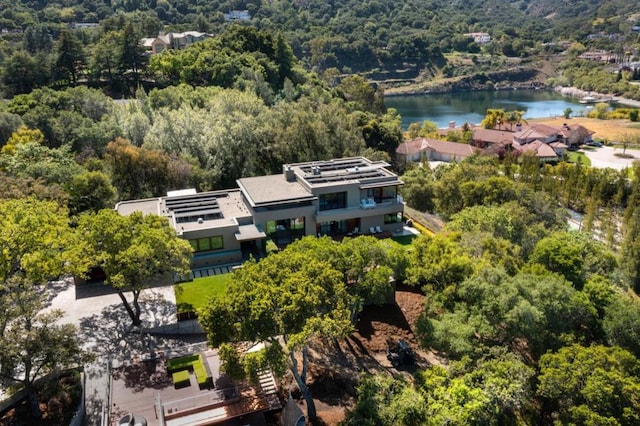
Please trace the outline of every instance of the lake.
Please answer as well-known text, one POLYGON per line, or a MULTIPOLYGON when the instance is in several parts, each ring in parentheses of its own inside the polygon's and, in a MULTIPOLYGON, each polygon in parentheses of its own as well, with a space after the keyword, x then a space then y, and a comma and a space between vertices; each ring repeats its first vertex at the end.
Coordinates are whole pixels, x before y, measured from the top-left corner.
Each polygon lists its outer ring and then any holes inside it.
POLYGON ((525 112, 524 119, 563 115, 564 110, 569 107, 574 111, 572 115, 576 116, 583 115, 587 109, 591 107, 579 103, 577 98, 569 98, 552 91, 540 90, 506 90, 502 91, 484 91, 431 94, 385 97, 385 106, 397 109, 402 117, 402 124, 405 129, 413 122, 421 123, 426 120, 434 121, 441 128, 447 127, 450 121, 455 121, 457 126, 467 122, 477 124, 483 120, 487 109, 503 109, 507 111, 519 110, 525 112))

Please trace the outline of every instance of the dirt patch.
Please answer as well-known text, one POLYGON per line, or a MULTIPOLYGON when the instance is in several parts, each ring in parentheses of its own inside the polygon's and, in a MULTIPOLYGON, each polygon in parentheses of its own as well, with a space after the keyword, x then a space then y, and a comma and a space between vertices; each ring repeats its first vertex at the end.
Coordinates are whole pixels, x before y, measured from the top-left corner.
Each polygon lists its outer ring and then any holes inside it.
MULTIPOLYGON (((435 354, 420 349, 414 332, 419 318, 423 310, 424 297, 420 292, 403 286, 396 291, 396 303, 379 306, 366 306, 358 319, 356 332, 347 338, 336 342, 314 342, 309 351, 310 362, 307 382, 313 394, 320 425, 335 425, 344 419, 346 411, 355 402, 357 384, 361 373, 372 374, 380 373, 405 376, 410 380, 415 369, 442 362, 435 354), (416 359, 416 366, 393 368, 386 358, 388 342, 403 339, 413 348, 416 359)), ((306 413, 306 408, 299 392, 292 394, 306 413)), ((290 380, 285 386, 296 387, 290 380)))

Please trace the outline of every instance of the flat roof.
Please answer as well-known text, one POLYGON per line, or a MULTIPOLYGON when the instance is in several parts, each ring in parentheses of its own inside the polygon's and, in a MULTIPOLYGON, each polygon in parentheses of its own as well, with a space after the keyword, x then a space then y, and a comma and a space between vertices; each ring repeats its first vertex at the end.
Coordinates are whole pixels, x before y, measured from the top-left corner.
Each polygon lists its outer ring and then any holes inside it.
POLYGON ((237 182, 252 206, 257 206, 281 202, 296 201, 313 201, 316 197, 305 189, 298 181, 286 181, 284 174, 271 175, 245 178, 238 179, 237 182))
POLYGON ((176 196, 126 201, 121 202, 116 205, 116 210, 123 215, 127 215, 137 211, 146 214, 156 214, 167 217, 179 234, 185 231, 190 231, 228 226, 237 226, 239 218, 249 218, 251 215, 240 191, 236 189, 223 191, 210 191, 199 193, 180 193, 176 196))
POLYGON ((310 188, 335 185, 348 182, 364 184, 378 182, 383 183, 394 182, 398 185, 402 184, 397 175, 386 168, 391 165, 383 161, 372 161, 362 157, 350 157, 338 159, 292 164, 284 167, 290 167, 298 178, 310 188))

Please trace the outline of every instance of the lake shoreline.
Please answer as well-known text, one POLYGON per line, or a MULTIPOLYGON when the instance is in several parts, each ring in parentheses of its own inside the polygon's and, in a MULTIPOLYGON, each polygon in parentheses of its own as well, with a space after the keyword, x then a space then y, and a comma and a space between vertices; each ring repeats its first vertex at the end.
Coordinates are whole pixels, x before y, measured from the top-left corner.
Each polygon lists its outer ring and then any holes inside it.
POLYGON ((604 94, 592 91, 586 91, 575 87, 561 86, 551 87, 532 84, 527 84, 481 89, 477 89, 465 90, 460 88, 428 90, 405 92, 384 93, 384 98, 400 97, 423 96, 433 94, 462 93, 465 92, 482 92, 531 90, 550 91, 556 92, 565 97, 579 99, 588 96, 593 96, 598 98, 609 99, 618 104, 635 108, 640 108, 640 102, 632 99, 604 94))

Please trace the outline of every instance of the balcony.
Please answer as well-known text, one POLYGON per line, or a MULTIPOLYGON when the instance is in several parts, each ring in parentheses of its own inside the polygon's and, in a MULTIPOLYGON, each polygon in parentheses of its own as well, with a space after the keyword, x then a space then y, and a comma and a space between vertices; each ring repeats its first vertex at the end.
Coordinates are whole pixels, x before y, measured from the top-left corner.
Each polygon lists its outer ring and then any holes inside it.
POLYGON ((334 220, 344 220, 352 218, 366 217, 375 216, 393 213, 403 210, 404 204, 403 198, 401 196, 397 196, 394 200, 377 203, 372 199, 362 199, 358 205, 340 209, 325 210, 316 212, 316 222, 324 222, 334 220))

